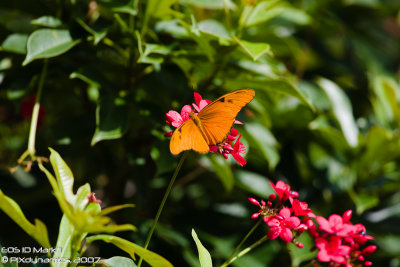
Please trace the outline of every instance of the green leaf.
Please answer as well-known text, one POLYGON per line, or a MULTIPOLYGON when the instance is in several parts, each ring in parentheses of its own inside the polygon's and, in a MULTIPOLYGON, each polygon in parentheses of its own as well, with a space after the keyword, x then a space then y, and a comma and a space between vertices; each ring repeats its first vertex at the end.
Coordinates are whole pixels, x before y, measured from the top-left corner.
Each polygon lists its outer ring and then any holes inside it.
POLYGON ((315 109, 312 104, 311 104, 303 93, 289 82, 284 80, 268 80, 262 83, 263 86, 259 89, 262 89, 266 91, 270 91, 277 92, 290 96, 296 97, 297 98, 304 103, 313 111, 315 111, 315 109))
POLYGON ((180 3, 183 4, 188 4, 196 6, 201 8, 208 9, 224 9, 226 6, 229 9, 233 9, 237 6, 230 0, 181 0, 180 3))
POLYGON ((135 267, 137 266, 134 261, 128 258, 119 256, 115 256, 113 257, 108 259, 104 259, 99 262, 101 263, 108 267, 135 267))
POLYGON ((200 263, 201 267, 212 267, 212 261, 211 256, 207 249, 203 246, 196 233, 194 229, 192 229, 192 236, 196 244, 198 250, 199 258, 200 263))
POLYGON ((108 207, 102 210, 100 214, 102 215, 106 215, 113 212, 123 209, 128 208, 132 208, 136 206, 133 204, 122 204, 124 205, 119 205, 108 207))
POLYGON ((353 114, 351 103, 346 95, 341 88, 331 81, 327 79, 323 78, 318 78, 317 81, 318 85, 323 89, 328 96, 331 103, 331 107, 335 117, 338 122, 343 133, 350 147, 356 147, 358 144, 358 136, 359 132, 353 114))
POLYGON ((233 38, 239 45, 244 51, 247 54, 255 61, 261 56, 269 52, 270 50, 270 45, 266 43, 253 42, 249 42, 244 40, 240 40, 234 36, 233 38))
POLYGON ((34 32, 29 36, 27 44, 27 55, 22 65, 24 66, 36 59, 45 58, 49 58, 57 56, 66 52, 79 43, 81 41, 73 38, 70 34, 69 30, 43 29, 39 29, 34 32))
POLYGON ((62 21, 52 16, 42 16, 38 18, 31 21, 31 24, 44 27, 52 28, 56 28, 62 26, 62 21))
POLYGON ((258 196, 259 197, 264 198, 272 193, 275 193, 269 182, 269 179, 264 176, 260 175, 256 173, 247 171, 240 170, 235 172, 236 182, 237 186, 249 192, 258 196))
POLYGON ((350 192, 350 196, 351 196, 356 206, 356 210, 357 214, 361 215, 365 211, 377 206, 379 203, 379 197, 371 194, 372 193, 365 193, 357 194, 353 192, 350 192))
MULTIPOLYGON (((53 256, 53 258, 70 258, 71 256, 71 243, 72 233, 71 231, 73 227, 70 223, 66 215, 63 215, 60 225, 59 230, 56 247, 61 249, 57 249, 53 256)), ((64 261, 60 262, 56 262, 52 263, 53 267, 64 267, 68 266, 68 262, 67 261, 64 261)))
POLYGON ((92 139, 91 144, 93 146, 97 143, 103 140, 108 140, 117 139, 123 136, 123 134, 127 131, 129 123, 129 116, 128 107, 123 99, 117 98, 107 97, 103 97, 97 107, 96 114, 96 129, 94 135, 92 139))
POLYGON ((179 0, 165 0, 161 1, 157 0, 148 0, 147 3, 146 12, 145 16, 151 16, 155 18, 165 18, 170 16, 177 17, 182 17, 182 13, 179 12, 172 9, 173 5, 179 2, 179 0))
POLYGON ((7 37, 3 42, 1 45, 2 49, 7 52, 11 52, 19 54, 26 54, 26 47, 28 39, 28 35, 26 34, 13 33, 8 36, 7 37))
POLYGON ((108 243, 111 243, 127 253, 135 260, 135 253, 141 257, 145 261, 152 266, 159 267, 172 267, 171 263, 161 256, 153 252, 143 248, 133 243, 121 238, 115 236, 107 235, 96 235, 86 238, 87 244, 97 240, 101 240, 108 243))
POLYGON ((302 245, 303 243, 303 248, 298 248, 295 244, 291 243, 288 244, 288 250, 291 257, 292 266, 300 266, 301 263, 315 258, 317 253, 317 251, 311 249, 315 246, 314 241, 307 232, 305 232, 298 237, 296 241, 301 243, 302 245))
POLYGON ((242 13, 239 23, 246 27, 254 26, 266 22, 271 19, 277 16, 282 12, 283 12, 285 8, 281 1, 274 0, 272 1, 262 1, 258 3, 255 7, 249 6, 245 7, 244 11, 242 13))
POLYGON ((75 205, 76 196, 73 193, 73 188, 74 178, 72 172, 68 166, 65 162, 61 157, 58 152, 57 152, 51 148, 49 148, 51 152, 50 157, 50 161, 57 178, 59 187, 65 198, 71 205, 75 205))
POLYGON ((204 20, 198 23, 198 27, 200 31, 214 37, 218 39, 220 45, 230 45, 230 42, 232 39, 229 33, 226 29, 224 25, 217 21, 217 20, 210 19, 208 20, 204 20))
POLYGON ((234 183, 234 179, 232 171, 228 162, 228 161, 219 155, 215 155, 213 154, 208 157, 211 163, 213 169, 221 181, 225 188, 227 192, 229 192, 233 189, 234 183))
POLYGON ((372 98, 372 102, 375 113, 381 124, 388 128, 397 129, 400 125, 400 113, 399 104, 397 103, 397 99, 396 92, 399 93, 400 89, 396 82, 392 79, 388 77, 382 76, 373 76, 373 88, 376 98, 372 98))
POLYGON ((29 235, 35 239, 42 247, 47 248, 51 247, 49 241, 47 229, 45 225, 39 220, 35 218, 35 224, 31 224, 27 219, 23 213, 19 205, 12 199, 7 196, 0 189, 0 209, 4 212, 16 223, 29 235))
POLYGON ((268 163, 269 169, 272 170, 275 168, 279 161, 280 157, 277 149, 279 145, 277 141, 271 132, 266 128, 262 125, 258 123, 246 123, 245 128, 247 133, 246 137, 248 137, 250 145, 250 149, 253 149, 260 152, 260 153, 268 163))

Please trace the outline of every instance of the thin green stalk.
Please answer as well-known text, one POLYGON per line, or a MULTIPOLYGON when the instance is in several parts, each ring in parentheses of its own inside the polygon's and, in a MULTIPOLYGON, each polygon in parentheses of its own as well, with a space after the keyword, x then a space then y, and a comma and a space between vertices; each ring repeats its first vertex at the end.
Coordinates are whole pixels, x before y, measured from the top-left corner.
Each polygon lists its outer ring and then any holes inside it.
POLYGON ((47 71, 48 64, 48 60, 44 60, 44 63, 42 71, 40 77, 38 85, 38 89, 35 102, 33 109, 31 121, 29 137, 28 146, 28 151, 31 158, 35 158, 35 152, 36 154, 35 145, 36 135, 38 119, 39 117, 40 103, 43 87, 44 82, 47 71))
POLYGON ((233 262, 239 258, 243 256, 261 244, 269 238, 265 235, 260 239, 250 246, 238 253, 239 254, 228 261, 224 263, 221 267, 225 267, 230 265, 233 262))
POLYGON ((235 255, 236 253, 248 238, 260 224, 262 220, 259 220, 251 229, 242 240, 236 247, 229 257, 223 264, 221 267, 228 266, 228 265, 231 261, 235 255))
MULTIPOLYGON (((185 151, 178 164, 171 179, 163 198, 156 215, 149 233, 148 234, 144 247, 146 250, 148 246, 157 224, 162 211, 164 206, 173 186, 175 180, 187 156, 188 152, 189 151, 185 151)), ((138 267, 140 267, 143 260, 142 258, 141 258, 138 263, 138 267)))

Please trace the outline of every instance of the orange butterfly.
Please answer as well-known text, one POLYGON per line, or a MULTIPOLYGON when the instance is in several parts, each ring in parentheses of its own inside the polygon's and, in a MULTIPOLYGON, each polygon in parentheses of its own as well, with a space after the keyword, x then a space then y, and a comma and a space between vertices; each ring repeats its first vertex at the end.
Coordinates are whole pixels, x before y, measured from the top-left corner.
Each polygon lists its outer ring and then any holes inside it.
POLYGON ((197 115, 193 112, 189 113, 190 119, 182 123, 173 133, 170 143, 170 150, 172 154, 176 155, 185 150, 194 150, 200 153, 208 153, 210 145, 217 145, 223 142, 228 135, 234 123, 236 117, 240 110, 254 98, 255 92, 250 89, 238 89, 240 90, 233 91, 220 97, 203 108, 197 115))

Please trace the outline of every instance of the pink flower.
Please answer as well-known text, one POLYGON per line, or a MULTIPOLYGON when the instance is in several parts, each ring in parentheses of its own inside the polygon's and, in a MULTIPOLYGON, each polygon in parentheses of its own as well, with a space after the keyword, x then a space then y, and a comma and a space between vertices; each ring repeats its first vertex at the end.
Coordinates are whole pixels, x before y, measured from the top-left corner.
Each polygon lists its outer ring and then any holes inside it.
POLYGON ((335 236, 331 236, 327 239, 323 238, 318 238, 315 240, 316 244, 316 246, 319 250, 319 251, 317 255, 318 260, 322 261, 323 262, 328 262, 333 261, 338 263, 345 264, 350 252, 350 247, 348 246, 342 245, 342 239, 339 237, 335 236))
POLYGON ((170 110, 166 115, 167 118, 166 123, 171 125, 175 127, 179 127, 184 121, 189 120, 189 113, 192 112, 193 112, 192 107, 189 105, 185 105, 181 110, 181 114, 173 110, 170 110))
POLYGON ((271 228, 267 234, 268 238, 268 239, 272 240, 277 238, 279 235, 283 241, 287 242, 291 242, 291 241, 293 237, 292 232, 291 230, 295 228, 300 225, 300 219, 294 216, 290 216, 291 213, 289 208, 282 208, 284 209, 280 210, 279 215, 277 215, 271 218, 272 217, 266 217, 264 220, 271 228))
POLYGON ((288 199, 288 198, 291 199, 294 197, 298 197, 298 193, 290 190, 290 186, 284 183, 284 182, 280 180, 278 181, 277 182, 275 186, 271 181, 270 183, 273 188, 276 192, 278 196, 280 203, 282 203, 288 199))
POLYGON ((242 166, 246 164, 247 163, 246 160, 239 154, 244 154, 246 151, 246 149, 244 145, 240 141, 241 135, 240 135, 233 146, 233 151, 231 151, 231 153, 234 159, 242 166))
POLYGON ((292 209, 296 217, 297 216, 304 216, 315 217, 315 216, 312 212, 312 211, 313 210, 308 208, 308 204, 306 202, 302 202, 297 199, 293 199, 291 202, 292 206, 292 209))
POLYGON ((342 217, 336 214, 333 214, 329 216, 328 220, 323 217, 319 216, 316 219, 319 225, 319 229, 331 234, 335 234, 340 237, 346 237, 349 233, 353 231, 353 226, 349 224, 344 224, 343 221, 342 217))
POLYGON ((194 103, 192 104, 196 111, 199 112, 207 105, 210 103, 211 103, 211 101, 206 99, 202 99, 201 95, 199 93, 195 92, 194 91, 195 105, 194 103))

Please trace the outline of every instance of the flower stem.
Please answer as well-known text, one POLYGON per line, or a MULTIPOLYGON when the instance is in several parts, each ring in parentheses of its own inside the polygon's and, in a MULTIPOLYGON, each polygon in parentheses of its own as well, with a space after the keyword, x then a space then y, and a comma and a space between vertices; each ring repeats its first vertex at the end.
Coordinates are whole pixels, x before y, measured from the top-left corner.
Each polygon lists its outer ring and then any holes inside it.
POLYGON ((37 126, 39 116, 40 104, 41 97, 43 89, 44 82, 47 71, 48 63, 48 62, 47 58, 44 62, 43 68, 40 77, 38 85, 38 90, 36 96, 35 103, 33 108, 30 128, 28 146, 27 152, 24 152, 22 156, 20 157, 19 161, 23 161, 28 154, 30 156, 32 160, 34 160, 36 156, 35 155, 36 151, 35 149, 35 145, 37 126))
POLYGON ((232 253, 229 257, 221 266, 222 267, 228 266, 233 260, 234 256, 236 253, 248 238, 260 224, 262 220, 259 220, 251 229, 242 240, 236 247, 232 253))
MULTIPOLYGON (((149 233, 148 234, 144 247, 146 250, 149 244, 160 216, 164 206, 173 186, 175 180, 187 156, 188 152, 189 151, 185 151, 178 164, 171 179, 158 210, 156 215, 149 233)), ((140 267, 143 260, 143 258, 142 257, 139 261, 137 266, 140 267)))
POLYGON ((261 244, 268 239, 266 235, 260 239, 250 246, 238 253, 237 256, 234 257, 228 261, 227 261, 220 267, 225 267, 227 266, 239 258, 243 256, 259 245, 261 244))

